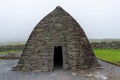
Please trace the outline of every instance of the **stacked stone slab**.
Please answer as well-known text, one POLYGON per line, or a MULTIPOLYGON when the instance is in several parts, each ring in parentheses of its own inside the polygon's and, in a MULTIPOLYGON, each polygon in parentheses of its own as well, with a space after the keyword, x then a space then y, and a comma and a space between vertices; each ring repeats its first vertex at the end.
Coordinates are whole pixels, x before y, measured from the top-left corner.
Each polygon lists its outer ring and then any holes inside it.
POLYGON ((83 30, 80 25, 76 22, 76 20, 60 7, 58 5, 55 10, 50 13, 39 22, 33 30, 26 44, 20 59, 16 67, 13 67, 13 70, 18 70, 33 71, 37 70, 42 71, 50 71, 54 69, 54 47, 57 46, 62 46, 63 60, 63 69, 72 69, 87 68, 98 65, 97 59, 96 58, 94 54, 87 38, 83 30))

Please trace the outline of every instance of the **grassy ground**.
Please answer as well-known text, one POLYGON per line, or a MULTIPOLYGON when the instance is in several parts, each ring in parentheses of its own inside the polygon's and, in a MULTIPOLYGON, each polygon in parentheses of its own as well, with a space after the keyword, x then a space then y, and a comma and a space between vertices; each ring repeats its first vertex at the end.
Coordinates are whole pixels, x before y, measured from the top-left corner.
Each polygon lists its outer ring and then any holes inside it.
POLYGON ((11 53, 17 53, 22 51, 20 50, 9 50, 7 51, 0 51, 0 54, 11 53))
POLYGON ((96 57, 100 58, 101 59, 112 63, 118 65, 120 65, 120 49, 94 49, 94 50, 96 57))

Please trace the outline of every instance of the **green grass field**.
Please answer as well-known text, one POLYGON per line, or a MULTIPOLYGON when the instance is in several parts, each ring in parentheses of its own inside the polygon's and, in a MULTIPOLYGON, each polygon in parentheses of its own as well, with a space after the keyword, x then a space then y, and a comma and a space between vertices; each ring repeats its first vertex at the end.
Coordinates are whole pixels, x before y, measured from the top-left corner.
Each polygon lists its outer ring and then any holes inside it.
POLYGON ((118 65, 120 65, 120 49, 94 49, 94 50, 96 57, 101 59, 112 63, 118 65))
POLYGON ((1 51, 0 54, 11 53, 17 53, 22 51, 20 50, 9 50, 7 51, 1 51))

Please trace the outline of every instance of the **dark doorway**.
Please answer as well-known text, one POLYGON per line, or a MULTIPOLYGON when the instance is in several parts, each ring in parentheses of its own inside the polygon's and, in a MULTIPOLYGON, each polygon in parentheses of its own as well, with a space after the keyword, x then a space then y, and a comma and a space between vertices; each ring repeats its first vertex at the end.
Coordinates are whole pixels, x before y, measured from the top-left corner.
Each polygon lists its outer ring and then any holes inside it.
POLYGON ((62 50, 62 46, 55 46, 54 49, 54 67, 62 67, 63 65, 63 59, 62 50))

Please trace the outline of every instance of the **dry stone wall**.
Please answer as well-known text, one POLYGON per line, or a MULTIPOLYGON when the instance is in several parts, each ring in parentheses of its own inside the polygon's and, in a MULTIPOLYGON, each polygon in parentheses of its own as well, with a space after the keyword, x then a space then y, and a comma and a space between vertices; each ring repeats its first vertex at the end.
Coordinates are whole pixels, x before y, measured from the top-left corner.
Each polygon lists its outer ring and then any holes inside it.
POLYGON ((111 42, 92 42, 91 45, 93 48, 100 49, 120 49, 120 41, 113 41, 111 42))
POLYGON ((24 46, 24 44, 20 44, 22 45, 6 45, 0 46, 0 51, 4 51, 13 50, 23 50, 24 46))
POLYGON ((57 7, 54 11, 49 14, 38 23, 32 32, 26 44, 20 59, 17 66, 12 69, 14 70, 18 70, 33 71, 37 70, 42 71, 50 71, 54 69, 54 48, 58 46, 60 46, 62 47, 63 65, 63 69, 72 69, 87 68, 95 66, 98 66, 98 63, 96 58, 93 52, 89 42, 83 30, 77 22, 65 11, 60 7, 57 7))
MULTIPOLYGON (((92 42, 90 43, 93 49, 95 48, 98 49, 120 49, 120 41, 114 41, 110 42, 92 42)), ((23 50, 24 48, 24 44, 20 45, 8 45, 0 46, 0 51, 4 51, 13 50, 23 50)), ((79 41, 79 36, 78 39, 79 41)), ((72 38, 67 38, 70 39, 72 38)), ((76 39, 77 39, 77 38, 76 37, 76 39)), ((79 44, 78 43, 78 45, 79 45, 79 44)), ((77 46, 77 45, 76 44, 76 46, 77 46)))

